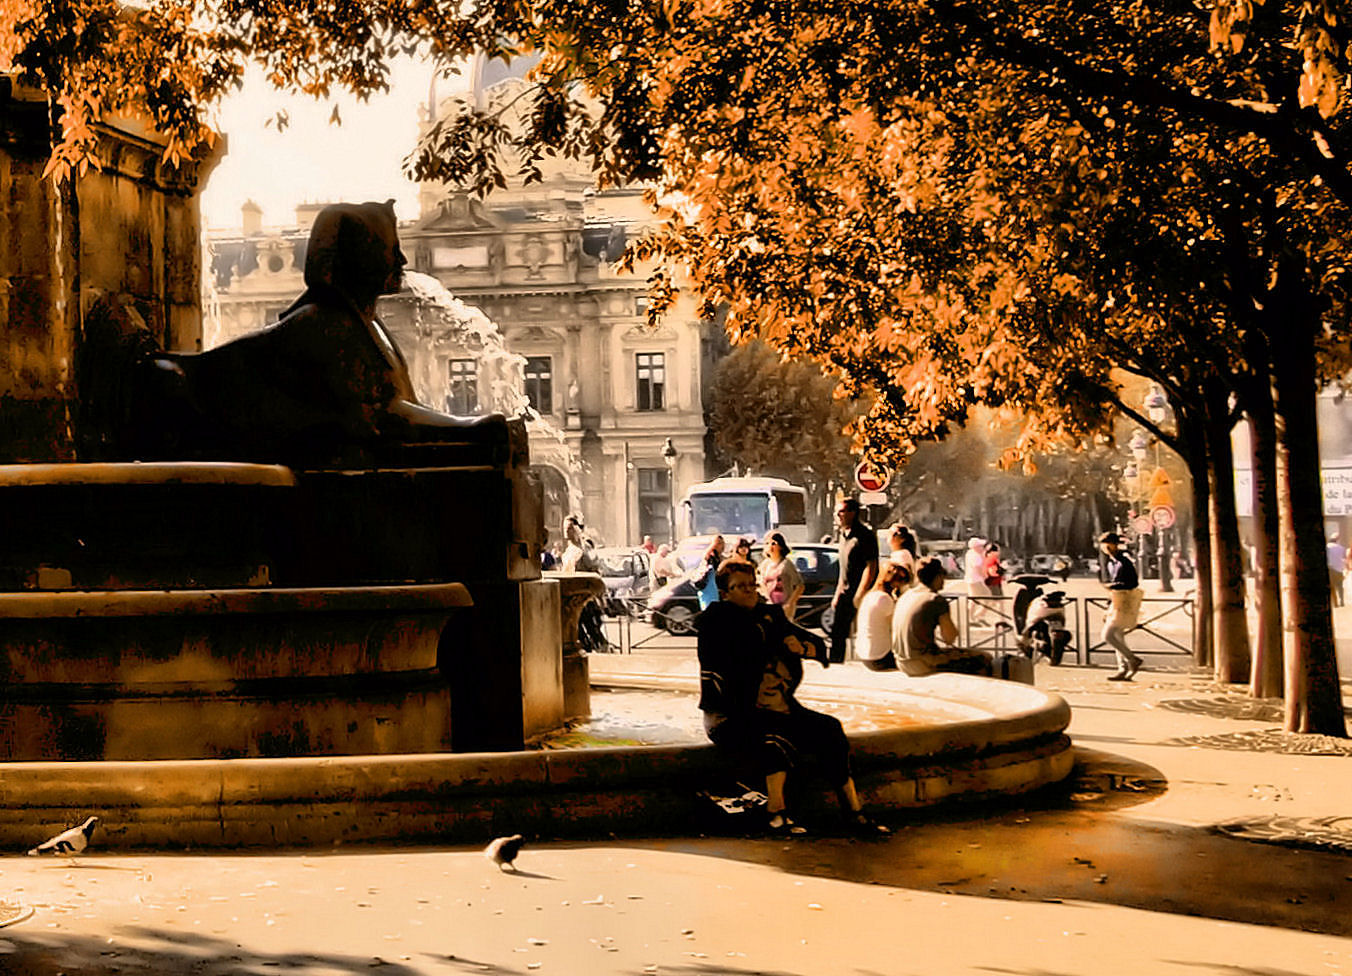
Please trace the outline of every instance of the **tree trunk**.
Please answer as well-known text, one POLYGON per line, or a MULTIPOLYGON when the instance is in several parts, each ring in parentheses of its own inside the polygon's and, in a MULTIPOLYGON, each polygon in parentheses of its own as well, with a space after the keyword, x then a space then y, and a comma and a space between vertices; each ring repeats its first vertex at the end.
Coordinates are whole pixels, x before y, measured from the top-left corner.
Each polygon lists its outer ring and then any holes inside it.
POLYGON ((1228 401, 1228 392, 1218 383, 1207 394, 1207 464, 1210 484, 1211 574, 1215 640, 1214 667, 1216 681, 1223 683, 1248 682, 1250 670, 1250 645, 1245 609, 1245 593, 1235 495, 1228 401))
POLYGON ((1285 730, 1346 736, 1346 730, 1334 643, 1323 521, 1323 503, 1317 441, 1315 352, 1312 332, 1319 322, 1303 295, 1292 295, 1297 290, 1284 281, 1268 306, 1282 313, 1282 322, 1272 322, 1271 332, 1280 327, 1280 341, 1272 343, 1276 397, 1281 586, 1285 667, 1285 730))
POLYGON ((1252 475, 1252 496, 1255 545, 1253 567, 1257 621, 1250 691, 1255 698, 1281 697, 1283 693, 1283 675, 1282 622, 1279 565, 1279 541, 1277 475, 1277 449, 1274 409, 1269 390, 1263 389, 1247 406, 1253 452, 1252 475))
POLYGON ((1204 427, 1198 418, 1176 406, 1179 417, 1180 435, 1186 446, 1184 457, 1189 469, 1193 504, 1191 526, 1195 586, 1193 616, 1193 660, 1197 666, 1208 667, 1214 664, 1214 634, 1210 580, 1212 571, 1210 524, 1210 488, 1204 427))

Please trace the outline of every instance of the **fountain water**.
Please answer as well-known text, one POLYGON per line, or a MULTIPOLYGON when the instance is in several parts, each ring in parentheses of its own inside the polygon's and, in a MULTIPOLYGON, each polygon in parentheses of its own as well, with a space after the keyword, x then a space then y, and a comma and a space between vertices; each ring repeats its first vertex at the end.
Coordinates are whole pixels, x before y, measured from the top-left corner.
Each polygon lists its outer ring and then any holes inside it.
MULTIPOLYGON (((534 461, 553 464, 565 477, 572 500, 580 498, 580 486, 577 481, 582 462, 568 444, 564 431, 531 408, 524 392, 524 357, 509 351, 499 328, 482 310, 455 297, 438 278, 416 271, 404 270, 405 291, 391 301, 402 301, 411 296, 412 317, 417 342, 428 351, 448 350, 468 354, 478 363, 479 401, 483 412, 498 412, 511 417, 524 417, 533 441, 534 461)), ((420 401, 437 407, 447 402, 450 380, 437 355, 415 355, 412 376, 420 401)))

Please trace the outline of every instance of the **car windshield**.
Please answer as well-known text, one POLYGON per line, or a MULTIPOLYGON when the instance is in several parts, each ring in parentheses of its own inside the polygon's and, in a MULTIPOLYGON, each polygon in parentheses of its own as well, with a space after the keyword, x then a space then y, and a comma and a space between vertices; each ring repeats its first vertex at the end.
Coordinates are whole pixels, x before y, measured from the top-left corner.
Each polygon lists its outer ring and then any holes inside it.
POLYGON ((602 576, 613 577, 626 577, 635 575, 632 555, 614 554, 603 554, 598 555, 599 572, 602 576))
POLYGON ((768 499, 765 495, 733 494, 700 494, 690 498, 692 526, 696 531, 707 533, 737 534, 759 536, 770 529, 768 499))

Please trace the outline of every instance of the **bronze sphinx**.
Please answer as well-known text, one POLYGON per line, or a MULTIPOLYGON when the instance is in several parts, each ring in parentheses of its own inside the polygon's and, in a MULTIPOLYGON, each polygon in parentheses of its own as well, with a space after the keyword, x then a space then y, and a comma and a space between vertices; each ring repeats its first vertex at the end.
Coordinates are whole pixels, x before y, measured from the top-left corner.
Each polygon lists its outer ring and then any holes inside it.
POLYGON ((99 362, 84 373, 115 366, 119 358, 135 375, 114 392, 121 402, 103 414, 106 427, 112 416, 111 452, 146 459, 221 459, 275 462, 305 466, 361 466, 398 462, 401 451, 411 446, 425 457, 438 446, 507 446, 512 437, 502 414, 458 419, 418 403, 406 361, 375 313, 378 296, 398 292, 406 259, 400 248, 392 202, 330 205, 317 214, 306 251, 304 277, 306 289, 274 325, 201 353, 161 352, 142 327, 127 324, 125 312, 106 303, 92 314, 97 334, 101 316, 104 336, 92 335, 99 362))

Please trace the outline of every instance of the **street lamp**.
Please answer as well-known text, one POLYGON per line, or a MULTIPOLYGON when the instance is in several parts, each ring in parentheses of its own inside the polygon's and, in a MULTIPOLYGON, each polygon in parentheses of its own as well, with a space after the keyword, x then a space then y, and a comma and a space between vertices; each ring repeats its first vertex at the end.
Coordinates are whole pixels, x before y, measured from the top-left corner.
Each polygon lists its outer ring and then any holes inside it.
MULTIPOLYGON (((1160 564, 1158 573, 1162 592, 1172 592, 1172 568, 1169 563, 1169 530, 1161 526, 1157 526, 1157 539, 1156 550, 1160 564)), ((1143 406, 1149 418, 1157 427, 1165 422, 1168 416, 1168 400, 1161 387, 1157 383, 1152 383, 1143 401, 1143 406)), ((1160 449, 1159 440, 1155 438, 1155 468, 1157 473, 1161 472, 1160 449)))
POLYGON ((1137 427, 1128 443, 1128 448, 1137 461, 1142 461, 1146 458, 1148 451, 1149 441, 1144 431, 1137 427))
POLYGON ((1144 407, 1150 420, 1157 425, 1163 423, 1167 416, 1167 398, 1158 384, 1152 384, 1143 402, 1144 407))
POLYGON ((675 468, 678 452, 673 443, 671 438, 667 436, 661 449, 660 453, 667 467, 669 475, 669 526, 670 542, 674 548, 677 539, 675 516, 675 468))

